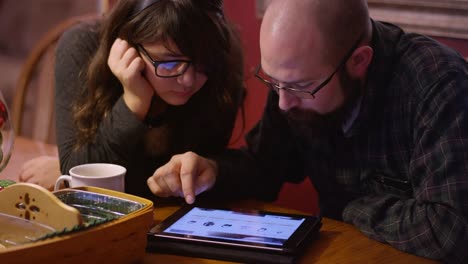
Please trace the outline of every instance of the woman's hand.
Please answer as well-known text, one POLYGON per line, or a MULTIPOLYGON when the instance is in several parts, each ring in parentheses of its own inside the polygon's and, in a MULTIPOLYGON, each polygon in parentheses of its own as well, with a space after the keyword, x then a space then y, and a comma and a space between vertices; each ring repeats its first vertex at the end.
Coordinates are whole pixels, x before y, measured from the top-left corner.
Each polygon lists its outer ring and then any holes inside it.
POLYGON ((60 166, 58 157, 54 156, 41 156, 30 160, 24 163, 21 169, 19 176, 19 182, 27 182, 37 184, 49 190, 53 190, 57 179, 61 174, 60 170, 60 166))
POLYGON ((171 196, 180 197, 184 197, 188 204, 192 204, 195 200, 195 196, 213 187, 215 183, 218 171, 218 167, 216 162, 203 157, 191 152, 187 152, 183 154, 174 155, 168 163, 157 169, 153 175, 147 180, 147 184, 153 194, 162 197, 167 197, 171 196))
POLYGON ((145 77, 144 78, 143 72, 145 68, 145 64, 143 60, 136 49, 131 46, 127 41, 117 38, 111 48, 108 60, 108 64, 112 72, 119 80, 123 86, 124 90, 123 99, 131 111, 136 114, 140 121, 144 119, 148 111, 154 91, 151 85, 145 77))

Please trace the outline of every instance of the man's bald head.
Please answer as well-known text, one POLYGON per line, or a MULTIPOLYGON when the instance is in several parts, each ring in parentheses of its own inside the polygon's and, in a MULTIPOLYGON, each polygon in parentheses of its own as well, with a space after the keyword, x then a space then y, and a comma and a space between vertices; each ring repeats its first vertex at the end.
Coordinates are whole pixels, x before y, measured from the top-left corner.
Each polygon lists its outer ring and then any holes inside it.
POLYGON ((261 46, 264 41, 275 42, 284 49, 290 48, 297 52, 303 52, 307 47, 315 49, 320 49, 320 55, 321 59, 329 63, 337 64, 343 55, 353 44, 362 33, 369 34, 370 28, 370 22, 366 0, 274 0, 268 7, 264 16, 261 29, 261 46))

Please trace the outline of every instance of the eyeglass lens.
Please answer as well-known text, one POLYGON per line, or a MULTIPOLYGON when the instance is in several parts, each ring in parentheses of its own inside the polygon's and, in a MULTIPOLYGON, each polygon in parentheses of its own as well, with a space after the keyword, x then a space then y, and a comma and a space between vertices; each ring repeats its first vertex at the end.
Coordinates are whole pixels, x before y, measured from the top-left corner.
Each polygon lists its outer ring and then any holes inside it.
POLYGON ((190 65, 191 61, 187 60, 178 60, 158 61, 154 60, 144 48, 142 45, 138 45, 139 50, 150 60, 154 67, 156 76, 163 77, 176 77, 181 75, 184 74, 190 65))
POLYGON ((167 62, 157 62, 153 64, 155 66, 156 74, 156 75, 161 76, 174 76, 183 74, 187 69, 189 67, 189 63, 185 61, 169 61, 167 62))

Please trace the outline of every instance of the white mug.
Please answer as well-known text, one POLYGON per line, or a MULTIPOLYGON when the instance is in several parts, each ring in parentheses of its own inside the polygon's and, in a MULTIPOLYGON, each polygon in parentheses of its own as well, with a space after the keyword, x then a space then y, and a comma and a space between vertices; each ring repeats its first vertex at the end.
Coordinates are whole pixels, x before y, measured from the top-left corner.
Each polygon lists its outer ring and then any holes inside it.
POLYGON ((69 175, 63 175, 58 178, 55 184, 54 190, 58 190, 63 182, 68 182, 70 187, 91 186, 109 189, 117 191, 124 192, 125 190, 125 186, 124 179, 125 181, 126 168, 122 166, 114 164, 106 163, 90 163, 76 166, 70 169, 69 175))

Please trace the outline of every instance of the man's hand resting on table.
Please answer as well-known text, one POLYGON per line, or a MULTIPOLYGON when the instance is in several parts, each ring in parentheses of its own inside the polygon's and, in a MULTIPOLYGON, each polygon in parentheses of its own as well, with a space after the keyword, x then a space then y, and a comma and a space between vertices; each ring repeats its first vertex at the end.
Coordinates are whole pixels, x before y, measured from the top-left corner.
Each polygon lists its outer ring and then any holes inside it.
POLYGON ((167 197, 171 196, 184 197, 187 204, 192 204, 195 200, 195 196, 211 188, 215 184, 218 169, 215 161, 207 159, 192 152, 188 152, 178 155, 174 155, 168 163, 157 169, 153 175, 147 181, 148 186, 152 192, 154 194, 161 197, 167 197))
POLYGON ((37 184, 47 189, 53 191, 55 183, 57 179, 61 174, 60 170, 60 166, 58 157, 54 156, 41 156, 30 160, 24 163, 20 171, 19 178, 19 182, 27 182, 37 184))

